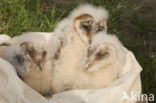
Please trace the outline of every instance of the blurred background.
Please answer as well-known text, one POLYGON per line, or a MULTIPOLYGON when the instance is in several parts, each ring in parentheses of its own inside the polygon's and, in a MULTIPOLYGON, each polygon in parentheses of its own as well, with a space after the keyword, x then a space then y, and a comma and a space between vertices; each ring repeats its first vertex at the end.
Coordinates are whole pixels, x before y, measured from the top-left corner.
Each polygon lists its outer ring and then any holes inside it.
POLYGON ((84 3, 90 3, 99 6, 99 5, 105 7, 109 11, 110 15, 108 22, 108 32, 117 35, 125 47, 132 51, 135 55, 138 61, 143 68, 141 75, 142 79, 142 86, 144 94, 156 94, 156 0, 0 0, 0 34, 7 34, 12 37, 16 36, 29 31, 52 32, 55 26, 60 20, 68 15, 70 11, 78 5, 84 3))

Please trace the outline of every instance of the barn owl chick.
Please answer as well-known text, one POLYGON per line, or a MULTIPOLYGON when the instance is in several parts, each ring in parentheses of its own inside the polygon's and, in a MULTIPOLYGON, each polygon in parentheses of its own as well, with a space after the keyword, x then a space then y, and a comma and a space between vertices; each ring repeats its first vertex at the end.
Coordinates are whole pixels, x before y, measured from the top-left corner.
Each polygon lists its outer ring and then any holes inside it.
POLYGON ((26 83, 31 87, 43 95, 49 93, 51 84, 51 78, 49 78, 51 74, 50 74, 51 72, 47 70, 46 65, 47 52, 45 49, 45 47, 34 45, 34 43, 30 42, 22 42, 14 44, 10 44, 5 42, 0 45, 0 49, 1 47, 5 47, 5 49, 2 53, 2 58, 3 58, 11 63, 15 68, 19 77, 26 83))
POLYGON ((58 50, 56 63, 53 72, 52 88, 54 93, 56 93, 68 90, 79 89, 88 89, 101 88, 106 86, 111 83, 114 79, 114 75, 109 79, 103 79, 103 75, 108 75, 107 72, 98 72, 92 73, 82 69, 81 63, 83 59, 85 54, 86 48, 88 48, 90 44, 93 37, 99 32, 106 32, 107 28, 107 23, 108 13, 104 8, 100 7, 95 7, 91 5, 83 5, 71 12, 71 13, 68 17, 59 23, 54 32, 60 31, 59 32, 62 37, 63 34, 62 44, 58 50), (65 26, 62 25, 64 24, 65 26), (58 56, 59 53, 59 58, 58 56))
MULTIPOLYGON (((66 45, 70 44, 72 40, 75 41, 77 40, 77 44, 78 43, 84 42, 84 45, 89 45, 91 38, 97 33, 101 31, 101 32, 105 32, 107 31, 107 27, 108 11, 104 8, 100 7, 96 7, 92 5, 86 4, 84 4, 73 10, 66 18, 59 22, 55 29, 54 30, 53 34, 57 37, 59 38, 60 42, 58 46, 59 47, 56 53, 55 58, 56 56, 58 60, 59 55, 63 54, 61 47, 62 48, 66 48, 65 44, 66 45), (78 37, 76 38, 74 40, 74 37, 78 37)), ((53 38, 51 38, 51 40, 52 42, 53 38)), ((51 45, 51 43, 50 42, 50 47, 51 45)), ((53 53, 52 51, 51 54, 53 53)))

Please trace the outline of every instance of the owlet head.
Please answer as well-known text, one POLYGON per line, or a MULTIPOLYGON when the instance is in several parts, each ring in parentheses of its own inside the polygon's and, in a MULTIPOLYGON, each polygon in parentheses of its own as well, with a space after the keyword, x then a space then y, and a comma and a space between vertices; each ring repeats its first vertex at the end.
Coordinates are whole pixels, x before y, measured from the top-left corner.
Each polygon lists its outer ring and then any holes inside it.
POLYGON ((1 44, 0 43, 0 47, 5 46, 6 48, 2 55, 4 59, 10 62, 15 68, 19 77, 23 78, 25 74, 26 71, 29 71, 29 69, 33 69, 36 68, 40 70, 44 69, 43 68, 43 64, 44 65, 47 53, 47 51, 45 51, 45 49, 41 47, 37 47, 37 46, 30 42, 25 42, 18 44, 12 44, 5 42, 1 44))
POLYGON ((46 49, 45 51, 44 48, 40 47, 35 47, 32 43, 28 42, 24 42, 20 44, 20 45, 22 49, 22 50, 26 56, 26 58, 30 63, 31 61, 33 65, 36 65, 41 71, 43 68, 43 67, 47 53, 46 49))
POLYGON ((85 42, 89 42, 90 39, 97 33, 102 31, 105 32, 107 31, 107 25, 108 13, 106 9, 105 11, 105 9, 101 7, 97 7, 90 5, 83 5, 81 6, 76 9, 71 13, 71 17, 75 18, 73 20, 73 26, 76 31, 85 42))

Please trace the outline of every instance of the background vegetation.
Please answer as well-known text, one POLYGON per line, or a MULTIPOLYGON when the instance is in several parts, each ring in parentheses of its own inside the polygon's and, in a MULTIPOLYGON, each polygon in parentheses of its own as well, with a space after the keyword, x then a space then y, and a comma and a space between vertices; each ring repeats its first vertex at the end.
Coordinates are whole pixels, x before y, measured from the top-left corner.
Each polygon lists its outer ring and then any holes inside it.
POLYGON ((108 32, 111 33, 116 34, 122 42, 125 47, 132 51, 143 68, 141 75, 142 79, 143 93, 149 94, 153 93, 156 97, 156 0, 0 0, 0 34, 4 33, 9 35, 12 37, 19 35, 25 32, 32 31, 51 32, 55 26, 63 17, 67 16, 72 9, 77 5, 83 3, 91 3, 97 5, 103 6, 110 11, 110 17, 108 23, 108 32))

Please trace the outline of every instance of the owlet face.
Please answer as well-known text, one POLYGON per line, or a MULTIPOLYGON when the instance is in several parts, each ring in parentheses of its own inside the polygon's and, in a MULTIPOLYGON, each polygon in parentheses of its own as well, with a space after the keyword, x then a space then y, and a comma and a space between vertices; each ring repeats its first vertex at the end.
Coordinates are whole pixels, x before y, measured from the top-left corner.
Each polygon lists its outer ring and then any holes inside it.
POLYGON ((38 48, 32 45, 32 44, 28 42, 24 42, 19 45, 21 46, 23 53, 24 51, 25 57, 26 55, 26 60, 30 62, 31 62, 32 65, 36 65, 38 69, 42 70, 43 68, 43 67, 47 53, 46 49, 45 51, 43 47, 38 47, 38 48))
POLYGON ((106 19, 98 20, 94 20, 93 17, 88 14, 83 14, 79 16, 74 19, 74 28, 80 35, 83 40, 87 42, 88 41, 93 37, 91 36, 93 36, 97 33, 102 31, 106 32, 107 28, 107 21, 106 19))
POLYGON ((4 44, 0 46, 6 46, 7 48, 3 56, 4 58, 5 59, 11 63, 15 68, 19 77, 23 78, 25 74, 26 71, 29 71, 29 69, 36 69, 36 68, 41 71, 43 70, 43 68, 45 61, 47 53, 48 52, 43 49, 44 48, 34 47, 34 45, 32 43, 28 42, 24 42, 22 43, 18 45, 19 44, 12 45, 8 43, 2 43, 4 44))

